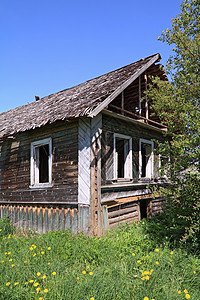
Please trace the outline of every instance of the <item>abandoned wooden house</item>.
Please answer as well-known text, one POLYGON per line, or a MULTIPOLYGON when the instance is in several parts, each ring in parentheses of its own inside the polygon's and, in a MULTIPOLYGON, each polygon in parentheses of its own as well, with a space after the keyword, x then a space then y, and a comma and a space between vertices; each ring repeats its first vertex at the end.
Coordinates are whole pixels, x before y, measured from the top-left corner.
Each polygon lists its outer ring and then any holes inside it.
POLYGON ((41 232, 46 232, 50 230, 63 230, 69 228, 74 232, 81 231, 101 235, 106 229, 122 222, 130 222, 154 215, 161 209, 161 199, 153 199, 150 188, 146 185, 158 185, 161 181, 158 169, 159 157, 152 152, 156 146, 155 140, 164 141, 163 132, 167 130, 166 126, 162 125, 156 116, 151 116, 152 112, 151 103, 147 98, 141 101, 147 88, 149 75, 159 76, 166 81, 166 76, 159 63, 161 55, 155 54, 131 64, 76 86, 48 96, 28 104, 0 114, 0 207, 1 217, 8 213, 12 222, 23 228, 33 228, 41 232))

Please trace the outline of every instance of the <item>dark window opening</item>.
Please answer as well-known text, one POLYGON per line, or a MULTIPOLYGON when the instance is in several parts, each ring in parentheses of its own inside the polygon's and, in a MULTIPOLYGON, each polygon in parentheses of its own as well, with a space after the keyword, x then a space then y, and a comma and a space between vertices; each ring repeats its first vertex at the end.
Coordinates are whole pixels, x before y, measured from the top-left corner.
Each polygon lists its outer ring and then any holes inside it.
POLYGON ((141 200, 139 204, 140 208, 140 219, 146 218, 150 217, 151 213, 150 208, 150 201, 145 199, 144 199, 142 200, 141 200))
POLYGON ((40 147, 39 148, 39 183, 45 183, 49 182, 49 145, 44 145, 40 147))
POLYGON ((142 173, 141 171, 141 177, 150 177, 149 170, 147 170, 150 158, 151 152, 151 145, 144 143, 142 143, 141 146, 142 165, 141 169, 142 173))
POLYGON ((125 159, 124 142, 124 140, 119 138, 117 138, 116 141, 116 150, 118 157, 117 165, 118 173, 118 178, 124 178, 124 173, 125 159))

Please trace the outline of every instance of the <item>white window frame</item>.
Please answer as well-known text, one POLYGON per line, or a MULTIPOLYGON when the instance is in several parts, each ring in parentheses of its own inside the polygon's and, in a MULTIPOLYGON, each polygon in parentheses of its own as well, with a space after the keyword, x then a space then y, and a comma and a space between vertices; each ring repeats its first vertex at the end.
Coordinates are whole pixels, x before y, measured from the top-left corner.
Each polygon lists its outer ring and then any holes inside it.
POLYGON ((120 138, 128 141, 128 149, 126 152, 126 159, 124 167, 124 178, 121 179, 127 180, 131 180, 133 179, 132 176, 132 137, 130 136, 125 135, 116 133, 114 133, 114 145, 113 149, 114 167, 114 176, 113 180, 118 180, 118 157, 116 149, 116 138, 120 138))
POLYGON ((154 177, 154 151, 153 153, 154 147, 154 142, 153 142, 149 140, 144 139, 140 139, 139 142, 139 176, 140 180, 142 178, 148 178, 153 179, 154 177), (142 158, 141 147, 142 143, 151 145, 151 154, 149 160, 148 166, 147 166, 150 170, 150 177, 142 177, 142 158))
POLYGON ((30 188, 41 188, 52 187, 52 140, 51 138, 48 138, 36 141, 35 141, 31 143, 31 156, 30 175, 30 182, 31 180, 30 188), (36 157, 36 150, 39 146, 40 147, 45 145, 49 145, 49 157, 48 161, 49 177, 49 182, 45 183, 40 183, 39 180, 39 166, 38 161, 36 157))

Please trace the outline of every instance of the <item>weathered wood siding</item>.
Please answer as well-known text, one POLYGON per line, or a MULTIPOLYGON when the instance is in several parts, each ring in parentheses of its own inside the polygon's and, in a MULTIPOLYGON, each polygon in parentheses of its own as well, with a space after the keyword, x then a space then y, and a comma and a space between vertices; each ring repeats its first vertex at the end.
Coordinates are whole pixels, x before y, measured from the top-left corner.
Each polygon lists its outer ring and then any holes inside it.
POLYGON ((66 207, 52 206, 44 207, 46 206, 23 205, 5 204, 0 206, 0 217, 2 218, 8 216, 10 220, 14 225, 22 230, 34 230, 41 233, 45 233, 49 231, 56 230, 65 230, 70 229, 74 234, 81 231, 88 232, 88 217, 89 211, 87 207, 82 206, 66 207))
POLYGON ((64 122, 59 121, 51 125, 47 125, 41 128, 17 134, 13 137, 7 138, 0 140, 0 203, 29 203, 33 204, 46 203, 78 203, 78 121, 64 122), (53 152, 53 166, 52 170, 53 186, 49 188, 35 189, 30 189, 30 148, 31 142, 50 137, 52 138, 53 152))

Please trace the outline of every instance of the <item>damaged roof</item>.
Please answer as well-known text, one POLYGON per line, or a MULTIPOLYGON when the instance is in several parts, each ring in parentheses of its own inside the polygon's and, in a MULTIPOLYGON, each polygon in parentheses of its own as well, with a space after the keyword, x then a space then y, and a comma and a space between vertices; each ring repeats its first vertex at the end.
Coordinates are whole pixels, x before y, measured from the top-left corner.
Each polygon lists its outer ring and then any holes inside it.
POLYGON ((45 97, 39 100, 16 108, 0 114, 0 137, 11 135, 43 126, 59 120, 65 120, 82 116, 93 117, 99 113, 103 109, 125 88, 132 82, 150 66, 161 59, 159 54, 155 54, 111 72, 85 82, 76 86, 45 97))

